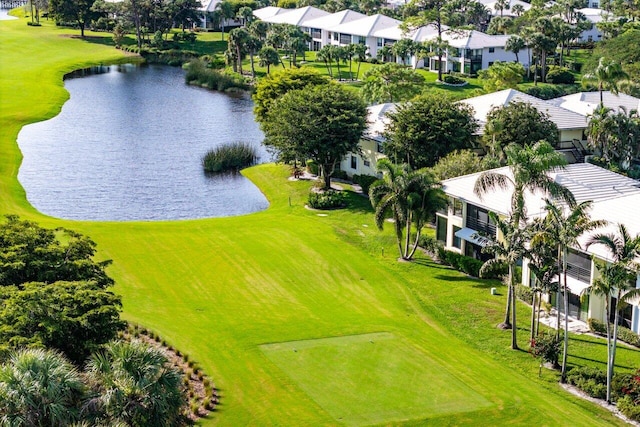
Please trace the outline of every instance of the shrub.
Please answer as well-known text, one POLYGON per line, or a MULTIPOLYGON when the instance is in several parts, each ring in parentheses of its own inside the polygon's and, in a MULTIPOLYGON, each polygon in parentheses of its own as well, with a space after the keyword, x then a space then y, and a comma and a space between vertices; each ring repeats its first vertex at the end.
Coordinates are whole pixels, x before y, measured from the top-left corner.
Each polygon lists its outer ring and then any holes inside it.
POLYGON ((340 170, 341 169, 337 169, 333 171, 332 178, 346 180, 350 179, 349 178, 346 171, 340 170))
POLYGON ((430 253, 438 255, 440 250, 443 246, 441 242, 431 236, 421 234, 418 245, 430 253))
POLYGON ((482 277, 488 279, 501 279, 506 276, 507 276, 508 272, 508 266, 506 262, 499 262, 492 265, 484 271, 482 277))
POLYGON ((606 398, 606 373, 599 369, 591 367, 581 367, 577 368, 573 368, 567 375, 567 383, 574 385, 587 394, 592 397, 602 399, 606 398))
POLYGON ((606 328, 606 324, 596 319, 590 318, 587 321, 588 326, 591 331, 597 334, 606 335, 607 331, 606 328))
POLYGON ((445 250, 444 255, 441 259, 444 263, 453 267, 458 270, 467 274, 475 277, 479 277, 479 271, 483 263, 483 262, 474 258, 463 255, 456 252, 450 251, 445 250))
POLYGON ((455 76, 449 75, 445 75, 443 79, 444 82, 448 84, 459 85, 466 83, 467 82, 463 79, 455 76))
POLYGON ((222 145, 215 148, 206 153, 202 160, 203 167, 206 172, 217 173, 231 171, 236 171, 256 163, 258 158, 255 148, 247 143, 239 142, 222 145))
MULTIPOLYGON (((625 327, 620 326, 618 327, 617 336, 618 340, 622 341, 629 344, 640 347, 640 336, 634 332, 630 329, 625 327)), ((607 332, 606 327, 606 323, 600 321, 596 319, 589 318, 587 322, 589 327, 592 332, 601 335, 606 336, 607 332)))
POLYGON ((617 401, 617 407, 621 413, 630 419, 636 421, 640 421, 640 406, 629 396, 624 396, 617 401))
POLYGON ((530 95, 544 100, 555 98, 566 95, 566 91, 562 87, 556 86, 545 86, 541 85, 539 86, 535 86, 528 88, 525 92, 530 95))
POLYGON ((517 284, 515 288, 517 298, 529 304, 533 304, 533 292, 531 288, 530 287, 519 284, 517 284))
POLYGON ((571 84, 575 83, 575 77, 567 68, 561 67, 552 67, 547 74, 546 79, 548 83, 557 84, 571 84))
POLYGON ((248 86, 242 77, 227 74, 207 67, 203 60, 192 60, 185 67, 187 71, 185 79, 188 84, 195 84, 213 90, 224 91, 232 88, 247 89, 248 86))
POLYGON ((346 206, 346 196, 344 193, 332 190, 328 190, 323 192, 319 192, 311 191, 308 197, 308 202, 309 206, 315 209, 320 209, 322 210, 340 208, 346 206))
POLYGON ((612 383, 612 393, 614 397, 619 398, 625 396, 629 396, 632 400, 637 402, 640 397, 640 371, 637 369, 635 373, 616 373, 613 378, 612 383))
POLYGON ((363 175, 354 174, 352 178, 353 182, 359 185, 362 189, 362 194, 368 195, 370 186, 379 179, 374 176, 362 174, 363 175))
POLYGON ((530 350, 532 355, 537 358, 541 358, 544 362, 553 364, 554 368, 558 366, 558 362, 560 351, 560 339, 556 337, 555 332, 547 332, 532 340, 530 350))

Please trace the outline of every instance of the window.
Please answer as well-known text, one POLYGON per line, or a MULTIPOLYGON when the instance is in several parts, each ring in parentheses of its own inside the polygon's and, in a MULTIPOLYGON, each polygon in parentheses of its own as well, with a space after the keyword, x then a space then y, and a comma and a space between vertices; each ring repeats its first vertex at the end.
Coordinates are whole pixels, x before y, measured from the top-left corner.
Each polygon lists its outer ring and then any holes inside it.
POLYGON ((346 45, 351 44, 352 40, 352 38, 350 34, 342 34, 341 32, 340 37, 340 39, 339 40, 340 44, 346 45))
POLYGON ((489 47, 491 48, 488 48, 489 53, 493 53, 495 52, 495 48, 493 47, 489 47))
POLYGON ((453 247, 460 249, 461 247, 461 238, 456 236, 455 233, 457 233, 462 228, 455 226, 453 226, 453 247))
POLYGON ((334 41, 338 41, 339 39, 339 33, 333 33, 333 39, 334 41))
POLYGON ((488 65, 489 67, 493 65, 495 63, 492 61, 488 63, 488 65))
POLYGON ((351 156, 351 167, 352 169, 356 169, 357 167, 357 158, 355 156, 351 156))
POLYGON ((369 160, 365 160, 363 161, 364 165, 364 166, 369 167, 370 167, 370 162, 369 160))
POLYGON ((311 30, 311 34, 312 38, 319 39, 321 38, 321 30, 319 29, 312 28, 311 30))
POLYGON ((471 204, 467 204, 466 226, 476 231, 484 233, 492 237, 496 236, 496 227, 493 221, 489 218, 487 210, 483 209, 471 204))
POLYGON ((453 215, 460 217, 462 217, 463 206, 462 201, 458 199, 454 199, 453 204, 453 215))
POLYGON ((378 47, 382 47, 384 42, 383 38, 377 38, 377 45, 378 47))
POLYGON ((586 283, 590 283, 591 277, 591 258, 587 254, 574 250, 570 249, 567 258, 567 274, 568 276, 586 283))
POLYGON ((447 219, 438 215, 436 218, 436 238, 438 241, 445 242, 446 245, 447 233, 447 229, 448 223, 447 219))
POLYGON ((379 142, 377 142, 377 146, 376 148, 378 153, 383 153, 383 148, 381 143, 379 142))

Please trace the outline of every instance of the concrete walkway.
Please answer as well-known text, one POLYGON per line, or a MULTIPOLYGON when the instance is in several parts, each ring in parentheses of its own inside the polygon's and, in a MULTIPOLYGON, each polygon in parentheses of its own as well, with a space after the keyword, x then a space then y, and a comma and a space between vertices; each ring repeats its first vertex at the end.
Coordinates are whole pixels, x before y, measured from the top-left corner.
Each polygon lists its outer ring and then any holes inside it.
MULTIPOLYGON (((568 318, 568 327, 570 332, 582 334, 591 332, 586 322, 577 319, 570 316, 568 318)), ((557 313, 555 309, 552 309, 550 313, 548 314, 543 310, 540 317, 540 322, 554 329, 558 328, 557 327, 557 313)), ((560 329, 564 329, 564 314, 561 313, 560 318, 560 329)))

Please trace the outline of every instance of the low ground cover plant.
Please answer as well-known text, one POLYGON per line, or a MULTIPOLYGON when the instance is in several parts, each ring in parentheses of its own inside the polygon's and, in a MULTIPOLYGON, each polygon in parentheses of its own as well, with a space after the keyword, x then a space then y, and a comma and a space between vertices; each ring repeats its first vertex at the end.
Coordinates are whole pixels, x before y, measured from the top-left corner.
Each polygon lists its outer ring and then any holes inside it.
POLYGON ((308 202, 309 206, 315 209, 319 209, 323 210, 341 208, 346 206, 346 194, 338 191, 332 190, 328 190, 322 192, 310 191, 308 198, 308 202))

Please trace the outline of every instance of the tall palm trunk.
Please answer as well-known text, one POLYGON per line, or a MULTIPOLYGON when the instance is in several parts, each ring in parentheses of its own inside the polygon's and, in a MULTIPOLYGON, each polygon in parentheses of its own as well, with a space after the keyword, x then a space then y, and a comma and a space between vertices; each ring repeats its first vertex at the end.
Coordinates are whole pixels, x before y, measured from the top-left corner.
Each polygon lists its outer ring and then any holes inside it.
MULTIPOLYGON (((517 342, 517 336, 516 305, 516 294, 514 284, 515 283, 511 282, 511 299, 512 331, 512 340, 511 349, 515 350, 519 349, 517 342)), ((512 278, 513 280, 513 275, 512 278)))
POLYGON ((513 291, 513 265, 510 263, 508 267, 508 288, 507 303, 505 313, 505 317, 502 326, 505 329, 509 329, 512 327, 510 319, 512 295, 513 291))
POLYGON ((568 294, 567 277, 567 250, 568 249, 564 248, 563 253, 563 267, 564 301, 564 335, 563 354, 561 376, 561 382, 564 383, 566 382, 566 370, 568 354, 568 324, 569 302, 568 294))
POLYGON ((606 400, 609 404, 611 401, 611 376, 609 375, 612 371, 611 347, 612 347, 611 333, 610 316, 610 298, 611 297, 607 296, 606 301, 606 310, 607 336, 607 376, 606 381, 607 383, 606 400))

